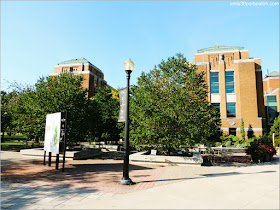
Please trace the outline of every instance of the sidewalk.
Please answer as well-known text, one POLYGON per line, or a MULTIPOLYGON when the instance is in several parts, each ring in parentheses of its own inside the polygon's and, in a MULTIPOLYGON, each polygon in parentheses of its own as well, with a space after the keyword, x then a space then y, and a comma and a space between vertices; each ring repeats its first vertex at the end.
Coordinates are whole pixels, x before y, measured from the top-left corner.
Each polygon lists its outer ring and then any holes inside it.
POLYGON ((97 200, 85 199, 79 203, 69 202, 57 206, 57 208, 67 209, 71 208, 78 209, 279 209, 279 164, 262 164, 262 165, 237 168, 223 173, 204 174, 197 178, 190 179, 172 184, 157 187, 124 195, 116 195, 105 200, 97 200))
POLYGON ((213 209, 279 209, 279 165, 278 158, 273 162, 247 166, 220 166, 210 167, 188 166, 175 166, 159 167, 151 165, 130 165, 130 178, 138 183, 133 186, 122 186, 117 184, 122 175, 122 161, 110 159, 95 159, 79 161, 67 161, 65 174, 54 169, 54 164, 50 167, 42 165, 42 160, 26 159, 20 157, 18 153, 1 151, 1 159, 5 164, 2 168, 2 182, 1 201, 3 209, 109 209, 213 209))

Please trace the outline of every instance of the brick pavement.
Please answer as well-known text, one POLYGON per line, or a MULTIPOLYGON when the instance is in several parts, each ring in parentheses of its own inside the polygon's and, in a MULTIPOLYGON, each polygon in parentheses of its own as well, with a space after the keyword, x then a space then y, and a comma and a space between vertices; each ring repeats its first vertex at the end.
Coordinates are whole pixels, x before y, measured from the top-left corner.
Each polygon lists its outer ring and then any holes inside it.
POLYGON ((16 209, 20 208, 29 209, 40 209, 44 208, 51 209, 59 208, 65 206, 69 203, 77 203, 81 202, 86 203, 96 200, 101 200, 111 198, 125 193, 140 192, 152 188, 183 181, 194 179, 201 176, 216 173, 222 173, 239 167, 233 166, 219 166, 211 167, 189 166, 170 166, 142 165, 130 165, 130 178, 138 184, 131 186, 124 186, 117 184, 122 176, 122 160, 114 159, 103 157, 103 159, 97 159, 66 161, 66 169, 65 173, 55 170, 54 162, 51 167, 44 166, 41 159, 30 159, 20 158, 18 153, 8 153, 8 158, 1 152, 1 157, 7 162, 1 167, 2 185, 1 200, 3 209, 16 209))

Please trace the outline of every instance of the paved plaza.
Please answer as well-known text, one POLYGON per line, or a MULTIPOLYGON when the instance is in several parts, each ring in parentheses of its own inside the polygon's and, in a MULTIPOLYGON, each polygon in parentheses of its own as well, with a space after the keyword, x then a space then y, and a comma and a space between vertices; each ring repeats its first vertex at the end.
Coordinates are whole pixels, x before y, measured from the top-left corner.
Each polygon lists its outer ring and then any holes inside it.
POLYGON ((144 165, 130 165, 130 178, 138 184, 131 186, 122 186, 117 183, 122 176, 122 161, 118 158, 105 157, 100 159, 76 160, 67 160, 65 173, 55 169, 55 163, 50 167, 43 165, 41 159, 23 157, 17 152, 1 151, 1 209, 8 209, 279 209, 279 158, 275 156, 274 161, 267 163, 244 165, 198 166, 168 166, 144 165))

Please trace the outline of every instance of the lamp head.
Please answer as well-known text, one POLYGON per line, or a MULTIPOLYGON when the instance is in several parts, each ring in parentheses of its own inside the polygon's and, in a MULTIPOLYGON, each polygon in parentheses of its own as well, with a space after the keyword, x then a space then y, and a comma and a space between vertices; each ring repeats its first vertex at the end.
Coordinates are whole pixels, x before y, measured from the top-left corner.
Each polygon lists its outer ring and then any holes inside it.
POLYGON ((132 72, 134 68, 134 63, 130 60, 132 59, 128 59, 124 64, 124 69, 125 71, 130 70, 132 72))

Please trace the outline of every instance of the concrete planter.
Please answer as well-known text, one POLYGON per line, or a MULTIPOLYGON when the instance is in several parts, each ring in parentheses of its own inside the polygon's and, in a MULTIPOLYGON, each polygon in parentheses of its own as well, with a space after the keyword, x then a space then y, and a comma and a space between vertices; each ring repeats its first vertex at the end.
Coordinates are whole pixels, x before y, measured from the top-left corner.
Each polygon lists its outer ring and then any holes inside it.
MULTIPOLYGON (((84 159, 96 156, 100 154, 101 153, 101 149, 86 149, 88 150, 72 151, 66 151, 65 157, 69 159, 77 160, 78 159, 84 159)), ((20 150, 21 155, 25 156, 34 157, 42 157, 44 156, 44 152, 43 148, 36 148, 32 149, 24 149, 20 150)), ((56 154, 52 153, 52 157, 56 157, 56 154)), ((64 155, 60 154, 60 158, 64 157, 62 156, 64 155)), ((47 152, 47 156, 48 158, 48 154, 47 152)))
POLYGON ((172 156, 152 155, 147 155, 147 152, 140 152, 130 155, 130 161, 133 163, 147 164, 148 163, 152 164, 167 165, 175 165, 173 166, 180 165, 184 166, 189 165, 194 165, 201 166, 202 162, 203 164, 203 159, 200 153, 193 153, 193 156, 191 157, 177 156, 172 156))

